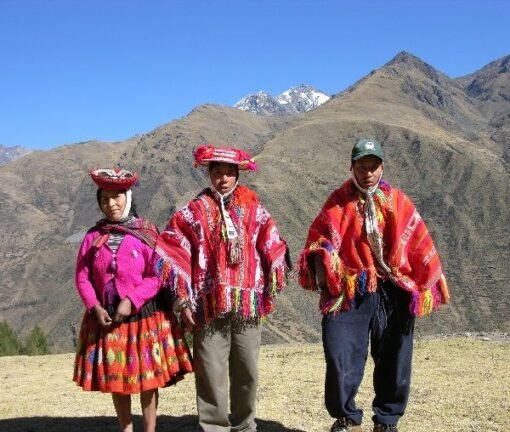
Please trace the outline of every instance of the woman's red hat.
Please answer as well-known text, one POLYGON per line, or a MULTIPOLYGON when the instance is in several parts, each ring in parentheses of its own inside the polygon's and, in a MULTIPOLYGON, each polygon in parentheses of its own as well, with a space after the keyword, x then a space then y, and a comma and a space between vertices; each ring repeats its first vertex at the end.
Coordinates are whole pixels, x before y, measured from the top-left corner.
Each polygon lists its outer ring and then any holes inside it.
POLYGON ((246 152, 243 150, 235 148, 226 148, 216 147, 209 144, 201 145, 196 148, 193 153, 194 159, 194 167, 203 166, 208 166, 210 162, 219 162, 233 164, 238 166, 239 170, 246 170, 255 171, 257 167, 255 160, 246 152))
POLYGON ((139 177, 137 173, 118 168, 111 169, 102 169, 90 170, 89 174, 94 182, 100 189, 109 190, 129 190, 137 182, 139 177))

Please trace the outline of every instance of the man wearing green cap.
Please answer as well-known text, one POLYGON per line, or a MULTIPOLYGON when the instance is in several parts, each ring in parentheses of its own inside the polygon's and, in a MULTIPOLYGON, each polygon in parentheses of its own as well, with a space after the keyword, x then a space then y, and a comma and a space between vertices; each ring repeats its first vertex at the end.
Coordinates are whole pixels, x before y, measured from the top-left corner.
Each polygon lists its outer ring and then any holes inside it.
POLYGON ((332 193, 310 227, 305 247, 299 258, 299 281, 303 288, 320 292, 320 307, 322 314, 323 343, 326 361, 325 403, 329 414, 335 419, 330 432, 361 432, 363 411, 355 405, 355 397, 362 379, 370 341, 371 355, 375 364, 373 379, 375 397, 372 404, 374 432, 398 432, 397 425, 406 408, 410 386, 414 320, 416 316, 426 315, 450 299, 438 254, 424 222, 411 201, 405 194, 382 179, 384 167, 384 155, 382 147, 375 139, 359 139, 354 146, 351 155, 351 177, 332 193))

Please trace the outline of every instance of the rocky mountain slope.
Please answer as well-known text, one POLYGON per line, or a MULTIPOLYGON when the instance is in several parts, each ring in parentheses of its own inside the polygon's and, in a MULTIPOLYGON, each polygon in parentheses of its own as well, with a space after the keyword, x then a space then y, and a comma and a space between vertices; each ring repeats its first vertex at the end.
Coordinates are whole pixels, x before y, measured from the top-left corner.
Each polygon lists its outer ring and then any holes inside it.
POLYGON ((457 82, 470 97, 483 115, 488 121, 488 130, 491 140, 498 146, 497 151, 501 152, 506 162, 510 164, 510 88, 508 80, 510 72, 510 55, 501 59, 494 61, 479 71, 466 77, 458 79, 457 82))
MULTIPOLYGON (((510 277, 510 214, 507 203, 510 192, 510 169, 500 132, 508 131, 510 102, 504 102, 510 85, 507 56, 466 77, 452 79, 408 53, 401 54, 314 110, 295 116, 258 116, 238 109, 214 105, 198 106, 189 115, 146 134, 118 143, 89 142, 31 154, 0 168, 0 216, 2 223, 0 234, 0 320, 5 319, 23 335, 37 322, 47 331, 55 349, 70 349, 73 329, 80 320, 83 309, 73 286, 74 259, 78 244, 70 240, 93 224, 100 216, 95 200, 94 188, 86 173, 89 168, 116 164, 138 170, 143 178, 133 193, 140 212, 163 228, 169 215, 207 184, 204 173, 191 167, 191 154, 195 145, 206 142, 244 147, 255 153, 260 169, 257 174, 243 174, 241 180, 257 190, 288 240, 294 261, 302 247, 308 226, 329 194, 349 175, 349 158, 351 145, 359 136, 376 137, 382 142, 387 156, 385 178, 411 195, 429 227, 443 261, 453 296, 452 304, 429 318, 419 320, 417 331, 422 334, 465 331, 510 330, 508 281, 510 277), (473 81, 492 97, 481 97, 482 92, 473 92, 473 81)), ((278 310, 267 322, 264 333, 265 342, 316 341, 320 338, 320 317, 317 311, 318 296, 300 289, 293 278, 289 287, 279 300, 278 310)))

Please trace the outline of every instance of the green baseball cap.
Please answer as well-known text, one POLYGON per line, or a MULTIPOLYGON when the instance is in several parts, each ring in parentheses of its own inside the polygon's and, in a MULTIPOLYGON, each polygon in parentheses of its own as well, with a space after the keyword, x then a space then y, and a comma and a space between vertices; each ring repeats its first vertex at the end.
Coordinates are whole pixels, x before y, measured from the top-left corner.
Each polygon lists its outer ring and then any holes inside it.
POLYGON ((359 139, 354 146, 351 153, 351 160, 354 161, 366 156, 372 155, 377 157, 384 161, 384 153, 381 145, 376 140, 372 139, 359 139))

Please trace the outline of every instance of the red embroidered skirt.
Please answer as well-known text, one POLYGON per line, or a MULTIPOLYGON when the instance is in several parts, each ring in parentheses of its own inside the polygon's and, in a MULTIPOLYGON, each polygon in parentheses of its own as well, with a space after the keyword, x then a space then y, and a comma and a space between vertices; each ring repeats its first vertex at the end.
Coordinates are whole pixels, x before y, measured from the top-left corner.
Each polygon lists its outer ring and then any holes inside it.
POLYGON ((146 304, 137 315, 130 317, 125 321, 108 329, 101 328, 96 319, 95 314, 86 312, 82 322, 76 354, 73 380, 86 391, 98 391, 110 393, 131 394, 167 386, 179 381, 185 373, 192 372, 191 355, 187 344, 171 312, 152 307, 147 311, 146 304))

